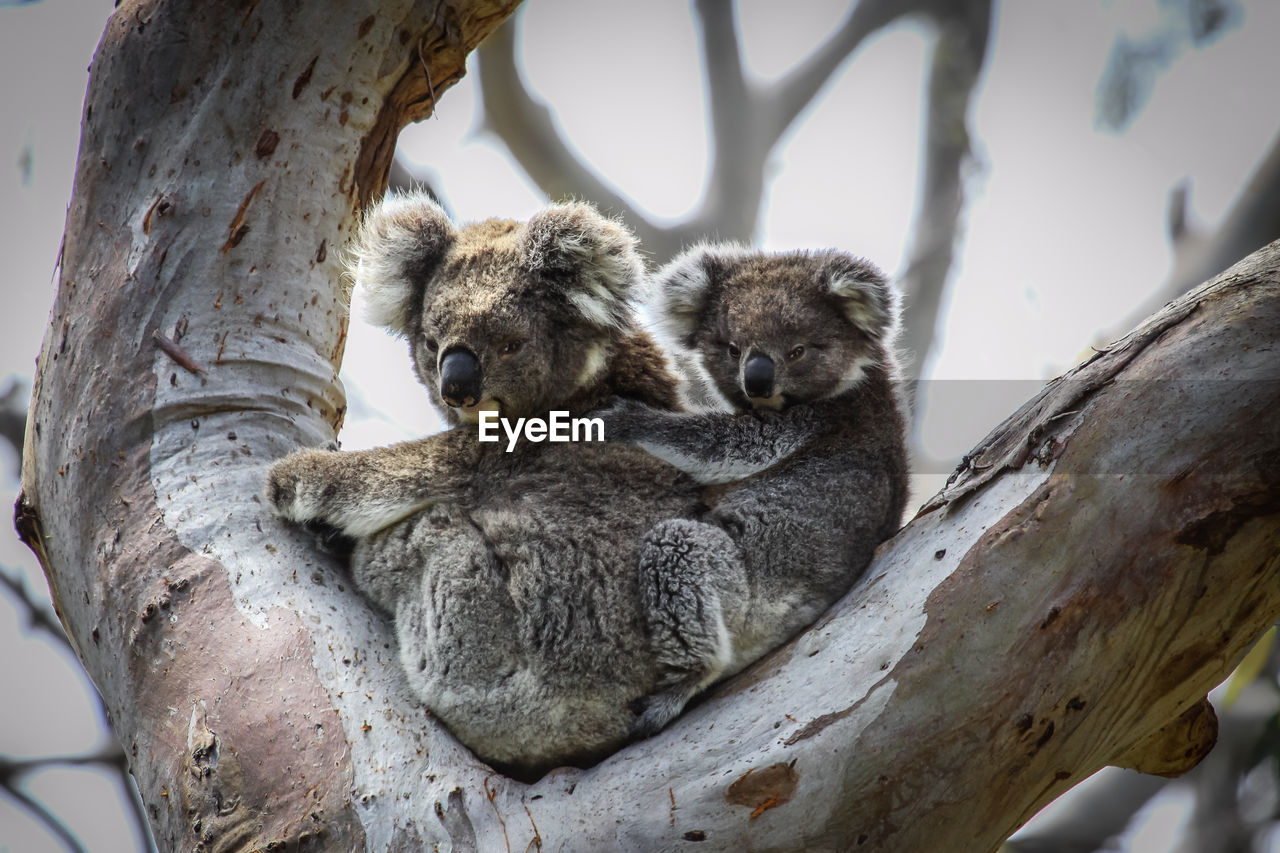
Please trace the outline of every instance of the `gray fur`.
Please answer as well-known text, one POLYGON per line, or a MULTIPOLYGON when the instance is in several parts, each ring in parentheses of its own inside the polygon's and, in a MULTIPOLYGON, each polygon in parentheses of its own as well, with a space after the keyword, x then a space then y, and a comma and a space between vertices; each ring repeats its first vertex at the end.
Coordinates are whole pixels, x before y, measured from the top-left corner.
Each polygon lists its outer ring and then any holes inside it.
POLYGON ((584 205, 554 205, 524 224, 495 219, 457 229, 427 200, 391 202, 371 213, 355 255, 362 269, 379 271, 374 286, 384 288, 383 314, 392 330, 406 335, 419 377, 454 428, 418 441, 360 452, 298 451, 271 467, 266 494, 279 515, 298 523, 328 525, 355 539, 351 568, 357 588, 393 618, 403 670, 414 693, 478 756, 504 771, 530 779, 561 763, 589 764, 625 744, 641 699, 661 689, 635 573, 643 533, 663 519, 692 516, 699 498, 695 483, 638 448, 608 443, 525 443, 507 454, 505 442, 481 444, 466 412, 444 406, 439 383, 440 352, 455 346, 473 352, 483 378, 483 399, 494 401, 505 418, 544 416, 553 407, 581 415, 617 397, 637 399, 659 409, 675 405, 675 383, 654 343, 634 331, 629 305, 642 269, 630 234, 584 205))
POLYGON ((621 401, 605 413, 606 438, 636 444, 704 483, 707 510, 698 521, 668 520, 647 532, 641 554, 640 580, 655 655, 663 667, 661 690, 650 698, 634 732, 647 735, 667 724, 700 689, 737 671, 810 624, 852 585, 864 570, 878 544, 898 530, 907 495, 905 421, 897 400, 891 345, 897 310, 882 273, 865 261, 837 252, 767 255, 735 247, 702 246, 687 252, 658 274, 658 321, 668 329, 668 337, 716 388, 727 410, 693 414, 658 411, 633 401, 621 401), (743 387, 743 364, 751 356, 767 356, 775 366, 774 393, 766 400, 750 398, 743 387))

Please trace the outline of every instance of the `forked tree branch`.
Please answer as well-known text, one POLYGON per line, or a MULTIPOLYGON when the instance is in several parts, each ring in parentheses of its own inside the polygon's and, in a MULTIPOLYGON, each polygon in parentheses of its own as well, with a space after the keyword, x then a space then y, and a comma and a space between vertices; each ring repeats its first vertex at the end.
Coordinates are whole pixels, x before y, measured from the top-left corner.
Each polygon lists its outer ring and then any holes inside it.
POLYGON ((582 163, 570 149, 555 121, 552 111, 544 104, 534 99, 522 83, 516 61, 514 28, 508 25, 497 28, 477 51, 481 93, 485 103, 484 126, 501 138, 530 178, 552 199, 587 198, 603 209, 616 213, 625 213, 643 243, 646 236, 655 239, 646 220, 637 217, 629 202, 582 163))
POLYGON ((937 38, 931 60, 919 202, 907 263, 900 280, 905 297, 903 348, 912 356, 906 363, 916 376, 930 358, 964 208, 963 173, 971 155, 967 112, 984 63, 991 22, 991 0, 966 0, 962 3, 933 0, 865 0, 855 4, 838 29, 794 69, 772 84, 752 85, 744 73, 733 5, 725 0, 699 0, 695 5, 707 90, 710 167, 701 204, 684 222, 663 227, 583 163, 564 139, 549 109, 528 93, 515 59, 515 21, 500 29, 479 51, 485 122, 530 177, 551 199, 582 196, 625 218, 653 258, 660 263, 697 240, 716 239, 751 242, 757 228, 768 160, 785 132, 868 36, 909 15, 935 23, 937 38))
POLYGON ((864 0, 853 5, 840 27, 795 68, 763 90, 761 99, 769 119, 765 130, 770 146, 780 138, 835 74, 869 36, 905 17, 927 13, 933 5, 929 0, 864 0))

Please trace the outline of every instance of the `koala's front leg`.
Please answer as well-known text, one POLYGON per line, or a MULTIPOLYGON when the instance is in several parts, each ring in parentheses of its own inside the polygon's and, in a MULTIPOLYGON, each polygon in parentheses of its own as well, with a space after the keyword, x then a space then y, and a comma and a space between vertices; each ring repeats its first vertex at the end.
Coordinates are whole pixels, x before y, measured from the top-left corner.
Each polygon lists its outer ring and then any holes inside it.
POLYGON ((353 452, 299 450, 273 464, 267 474, 266 497, 277 514, 303 525, 321 524, 349 537, 365 537, 439 500, 446 500, 467 486, 479 460, 475 435, 459 430, 453 430, 422 439, 382 448, 353 452))
POLYGON ((738 413, 719 412, 681 413, 658 410, 632 400, 619 400, 609 408, 593 414, 604 421, 604 433, 607 440, 633 443, 704 484, 726 483, 743 479, 770 468, 799 449, 821 430, 819 419, 809 407, 797 406, 782 412, 738 413))

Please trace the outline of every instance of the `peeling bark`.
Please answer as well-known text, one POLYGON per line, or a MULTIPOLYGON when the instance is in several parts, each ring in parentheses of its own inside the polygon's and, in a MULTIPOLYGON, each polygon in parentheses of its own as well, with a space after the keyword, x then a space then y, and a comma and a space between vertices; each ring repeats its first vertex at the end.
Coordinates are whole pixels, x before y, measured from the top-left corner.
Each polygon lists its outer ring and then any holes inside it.
POLYGON ((231 7, 158 2, 124 5, 111 21, 93 68, 63 267, 40 362, 27 439, 18 527, 46 570, 60 617, 110 710, 162 848, 212 850, 315 844, 325 849, 580 850, 840 850, 991 849, 1045 802, 1105 764, 1204 749, 1206 734, 1187 714, 1280 612, 1280 366, 1280 244, 1274 244, 1185 298, 1041 393, 980 445, 951 485, 878 554, 866 580, 811 629, 722 687, 655 738, 631 746, 589 770, 559 769, 531 786, 500 777, 472 758, 411 699, 386 622, 359 599, 338 567, 269 515, 257 498, 266 464, 299 445, 331 442, 344 408, 336 377, 347 321, 334 259, 361 206, 385 181, 392 126, 424 110, 460 70, 461 57, 511 4, 461 3, 450 12, 385 3, 374 16, 343 4, 231 7), (324 49, 296 35, 324 32, 324 49))

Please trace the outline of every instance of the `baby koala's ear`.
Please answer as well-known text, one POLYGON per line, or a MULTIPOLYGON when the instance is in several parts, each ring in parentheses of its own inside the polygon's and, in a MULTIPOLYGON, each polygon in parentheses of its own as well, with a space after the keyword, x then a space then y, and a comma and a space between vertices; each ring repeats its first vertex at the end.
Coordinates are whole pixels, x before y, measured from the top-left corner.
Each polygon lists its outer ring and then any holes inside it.
POLYGON ((416 312, 421 310, 425 288, 454 243, 457 231, 442 208, 426 192, 389 196, 366 212, 347 259, 347 268, 366 299, 366 320, 401 336, 410 335, 416 312))
POLYGON ((694 334, 718 282, 731 272, 742 256, 750 250, 735 244, 698 244, 684 251, 656 273, 654 279, 654 318, 666 339, 673 345, 691 349, 695 346, 694 334))
POLYGON ((837 298, 847 319, 872 339, 884 339, 892 329, 896 315, 894 298, 884 274, 870 262, 845 253, 832 251, 816 254, 819 264, 819 274, 828 291, 837 298))
POLYGON ((638 252, 636 239, 626 227, 602 215, 589 204, 575 202, 551 205, 528 219, 520 239, 522 263, 550 292, 559 292, 585 321, 602 329, 626 333, 632 328, 634 321, 633 302, 644 279, 644 266, 638 252))

